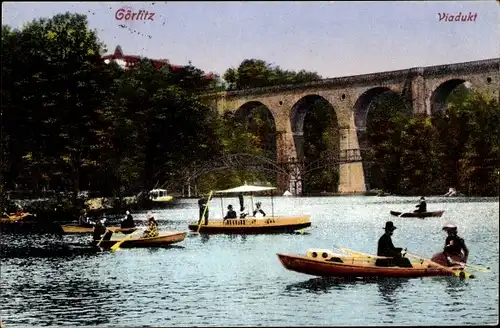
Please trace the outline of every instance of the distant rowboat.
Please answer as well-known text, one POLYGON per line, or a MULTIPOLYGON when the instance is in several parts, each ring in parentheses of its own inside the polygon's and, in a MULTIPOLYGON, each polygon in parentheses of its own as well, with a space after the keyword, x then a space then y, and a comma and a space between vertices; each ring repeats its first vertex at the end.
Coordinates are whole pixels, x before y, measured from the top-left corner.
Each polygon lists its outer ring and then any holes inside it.
MULTIPOLYGON (((61 225, 62 229, 65 234, 75 234, 92 233, 93 231, 93 227, 85 227, 74 225, 61 225)), ((137 228, 122 228, 118 226, 110 226, 112 227, 107 227, 107 229, 115 233, 122 233, 126 234, 134 232, 137 228)))
POLYGON ((443 210, 444 211, 426 212, 408 212, 406 213, 394 211, 390 211, 390 214, 394 216, 403 217, 407 217, 405 218, 412 217, 417 218, 436 217, 441 217, 445 211, 443 210))

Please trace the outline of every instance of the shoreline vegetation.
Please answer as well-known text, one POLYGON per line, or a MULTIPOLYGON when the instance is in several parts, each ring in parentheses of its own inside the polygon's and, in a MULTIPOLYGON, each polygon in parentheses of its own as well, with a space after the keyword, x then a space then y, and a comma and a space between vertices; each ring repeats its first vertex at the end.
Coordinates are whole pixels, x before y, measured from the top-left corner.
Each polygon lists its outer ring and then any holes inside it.
MULTIPOLYGON (((313 81, 323 78, 315 72, 285 70, 258 59, 246 59, 236 68, 230 68, 220 77, 207 79, 205 72, 190 64, 174 71, 170 67, 156 68, 148 58, 142 58, 135 67, 125 70, 113 62, 107 64, 101 59, 106 50, 95 31, 89 29, 86 15, 68 13, 32 21, 18 30, 2 24, 2 106, 0 206, 3 213, 13 205, 6 191, 28 190, 36 194, 51 189, 58 196, 25 208, 42 217, 74 217, 86 205, 79 195, 82 190, 110 199, 121 200, 108 211, 120 213, 130 208, 147 208, 147 193, 153 188, 163 188, 175 196, 190 194, 195 197, 214 189, 224 189, 247 182, 277 185, 277 171, 251 167, 242 162, 225 160, 242 153, 274 163, 277 157, 276 148, 277 131, 270 111, 264 105, 216 115, 201 96, 209 91, 240 90, 257 87, 313 81), (122 199, 139 195, 138 205, 126 204, 122 199)), ((443 110, 430 117, 413 115, 407 97, 389 92, 374 98, 368 109, 367 132, 359 136, 367 185, 371 191, 383 195, 442 195, 451 187, 467 196, 497 196, 500 182, 500 112, 498 99, 491 99, 462 84, 456 87, 443 105, 443 110)), ((327 163, 332 153, 338 152, 339 132, 335 110, 325 99, 313 97, 304 102, 304 164, 311 169, 303 172, 303 196, 337 195, 339 180, 338 164, 327 163)))

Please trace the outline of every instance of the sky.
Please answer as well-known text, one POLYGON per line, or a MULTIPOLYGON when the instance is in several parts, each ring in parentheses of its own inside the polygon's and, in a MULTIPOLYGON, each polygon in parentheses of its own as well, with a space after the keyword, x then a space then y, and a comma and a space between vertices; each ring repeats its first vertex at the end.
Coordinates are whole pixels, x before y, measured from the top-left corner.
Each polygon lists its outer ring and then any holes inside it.
POLYGON ((427 2, 422 1, 380 2, 322 1, 312 2, 111 2, 2 2, 2 23, 18 28, 35 19, 66 12, 87 14, 89 22, 89 28, 96 29, 100 39, 107 47, 109 53, 113 52, 117 45, 121 44, 124 54, 144 56, 155 59, 168 59, 172 64, 185 65, 190 61, 195 66, 207 72, 211 71, 221 75, 230 67, 237 67, 245 59, 261 59, 285 69, 314 71, 326 78, 361 74, 500 57, 500 3, 492 0, 485 1, 427 2), (116 11, 124 6, 136 12, 144 10, 155 14, 153 20, 133 21, 118 21, 115 17, 116 11), (474 21, 460 22, 440 20, 440 16, 460 14, 469 15, 477 14, 474 21))

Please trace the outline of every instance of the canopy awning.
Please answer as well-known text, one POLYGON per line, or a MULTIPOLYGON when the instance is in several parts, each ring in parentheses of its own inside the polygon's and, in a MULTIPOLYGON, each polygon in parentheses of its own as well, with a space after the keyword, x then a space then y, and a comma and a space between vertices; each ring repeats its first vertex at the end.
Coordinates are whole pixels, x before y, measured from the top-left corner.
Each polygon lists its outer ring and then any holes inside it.
POLYGON ((151 192, 149 193, 163 192, 167 192, 167 190, 163 189, 153 189, 149 191, 151 192))
POLYGON ((275 187, 258 186, 252 185, 244 185, 230 189, 214 191, 216 192, 214 193, 233 193, 252 192, 256 192, 260 191, 273 190, 277 188, 275 187))

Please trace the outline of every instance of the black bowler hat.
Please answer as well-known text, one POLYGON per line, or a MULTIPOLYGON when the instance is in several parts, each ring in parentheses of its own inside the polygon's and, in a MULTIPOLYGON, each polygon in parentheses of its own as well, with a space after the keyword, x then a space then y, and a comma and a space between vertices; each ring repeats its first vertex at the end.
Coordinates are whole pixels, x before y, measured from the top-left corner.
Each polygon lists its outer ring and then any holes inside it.
POLYGON ((390 230, 392 231, 396 229, 396 228, 393 223, 392 221, 387 221, 384 229, 386 230, 390 230))

